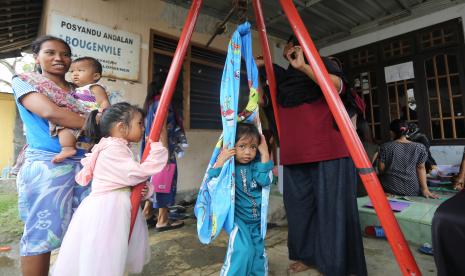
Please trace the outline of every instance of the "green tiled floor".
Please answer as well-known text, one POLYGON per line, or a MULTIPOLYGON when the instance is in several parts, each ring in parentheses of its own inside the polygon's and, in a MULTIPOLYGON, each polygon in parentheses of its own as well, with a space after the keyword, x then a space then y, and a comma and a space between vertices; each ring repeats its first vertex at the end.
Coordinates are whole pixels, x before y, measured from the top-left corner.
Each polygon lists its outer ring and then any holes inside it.
MULTIPOLYGON (((431 243, 431 224, 434 213, 437 208, 445 199, 449 198, 453 194, 447 193, 440 193, 440 199, 427 199, 420 197, 407 197, 408 201, 397 198, 390 198, 398 201, 411 202, 410 206, 400 212, 394 213, 397 220, 406 239, 411 242, 417 244, 422 244, 426 242, 431 243)), ((363 206, 370 202, 368 197, 357 198, 360 217, 361 226, 363 230, 366 226, 375 225, 380 225, 380 223, 373 208, 368 208, 363 206)))

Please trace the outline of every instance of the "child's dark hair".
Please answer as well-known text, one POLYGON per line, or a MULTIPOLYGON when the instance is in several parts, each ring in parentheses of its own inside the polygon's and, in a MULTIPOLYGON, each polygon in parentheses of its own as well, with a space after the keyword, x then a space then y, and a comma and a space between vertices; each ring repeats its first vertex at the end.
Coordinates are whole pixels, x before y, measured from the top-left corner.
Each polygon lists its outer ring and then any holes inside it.
POLYGON ((160 71, 154 75, 153 79, 149 85, 148 86, 146 97, 143 107, 144 111, 147 112, 150 106, 154 101, 154 97, 161 94, 167 75, 165 72, 160 71))
POLYGON ((87 61, 91 63, 95 73, 99 73, 101 76, 102 72, 102 64, 96 59, 92 57, 84 56, 86 57, 81 57, 74 60, 73 61, 72 63, 80 62, 85 61, 87 61))
POLYGON ((287 45, 288 43, 292 43, 294 47, 295 46, 300 46, 300 44, 298 40, 295 36, 295 35, 292 34, 288 39, 287 41, 287 45))
POLYGON ((331 61, 336 68, 341 71, 343 70, 343 65, 342 61, 338 58, 333 56, 328 56, 330 57, 327 57, 329 61, 331 61))
POLYGON ((121 122, 129 128, 131 121, 136 113, 140 113, 144 117, 145 115, 144 111, 137 106, 130 104, 126 102, 121 102, 115 104, 108 108, 103 111, 101 116, 99 122, 97 122, 97 116, 99 112, 98 110, 93 110, 88 116, 86 120, 85 127, 85 135, 92 140, 93 143, 98 143, 101 138, 110 136, 110 132, 115 123, 121 122))
POLYGON ((258 129, 254 124, 241 122, 243 123, 237 123, 236 134, 235 143, 244 137, 250 137, 257 140, 257 143, 260 143, 261 138, 258 129))
MULTIPOLYGON (((66 47, 69 52, 69 56, 71 57, 72 52, 70 47, 68 43, 62 39, 54 36, 49 35, 45 35, 37 38, 32 42, 31 46, 32 52, 33 54, 38 55, 41 49, 43 43, 47 42, 48 41, 56 41, 61 43, 66 47)), ((35 69, 37 72, 42 73, 40 66, 37 65, 35 69)))
POLYGON ((408 125, 406 121, 404 120, 398 119, 394 119, 390 124, 390 130, 394 133, 395 137, 395 139, 397 139, 401 137, 406 135, 408 132, 408 125))

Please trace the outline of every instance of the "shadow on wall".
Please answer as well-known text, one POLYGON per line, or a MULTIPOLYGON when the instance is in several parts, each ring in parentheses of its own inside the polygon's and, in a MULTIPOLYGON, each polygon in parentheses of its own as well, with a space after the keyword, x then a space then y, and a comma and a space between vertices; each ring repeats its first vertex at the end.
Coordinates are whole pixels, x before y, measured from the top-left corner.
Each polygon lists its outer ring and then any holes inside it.
POLYGON ((124 92, 117 90, 113 90, 112 92, 111 88, 108 88, 107 93, 110 103, 113 104, 120 102, 125 101, 124 96, 124 92))

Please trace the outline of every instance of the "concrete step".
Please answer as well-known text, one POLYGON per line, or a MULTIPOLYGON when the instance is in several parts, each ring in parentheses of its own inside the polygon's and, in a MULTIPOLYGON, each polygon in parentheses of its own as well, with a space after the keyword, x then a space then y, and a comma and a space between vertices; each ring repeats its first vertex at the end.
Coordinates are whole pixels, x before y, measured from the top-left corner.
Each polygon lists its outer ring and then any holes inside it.
MULTIPOLYGON (((400 212, 393 212, 396 218, 404 235, 406 240, 414 244, 419 245, 426 243, 431 243, 431 227, 432 219, 437 208, 442 202, 452 196, 455 193, 449 192, 438 193, 441 197, 438 199, 428 199, 421 197, 406 197, 388 198, 398 201, 411 203, 412 204, 400 212)), ((370 203, 370 199, 367 197, 361 197, 357 199, 362 231, 364 231, 366 226, 380 226, 381 224, 373 208, 364 206, 370 203)))

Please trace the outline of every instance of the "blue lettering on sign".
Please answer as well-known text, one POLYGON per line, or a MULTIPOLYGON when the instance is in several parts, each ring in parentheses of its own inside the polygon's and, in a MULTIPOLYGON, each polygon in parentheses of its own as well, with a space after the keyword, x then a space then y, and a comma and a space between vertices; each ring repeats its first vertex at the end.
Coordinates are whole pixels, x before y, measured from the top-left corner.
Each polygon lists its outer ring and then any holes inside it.
POLYGON ((73 47, 78 47, 82 49, 86 49, 91 51, 100 52, 113 55, 116 56, 121 56, 121 48, 113 46, 101 44, 96 42, 89 41, 82 39, 66 36, 65 39, 66 42, 73 47))

